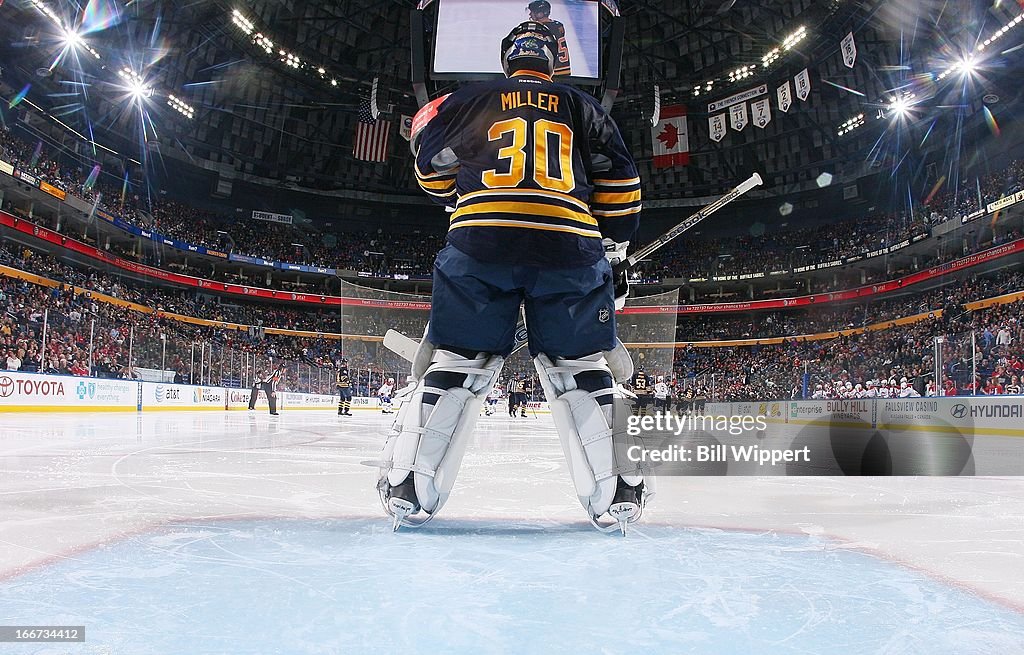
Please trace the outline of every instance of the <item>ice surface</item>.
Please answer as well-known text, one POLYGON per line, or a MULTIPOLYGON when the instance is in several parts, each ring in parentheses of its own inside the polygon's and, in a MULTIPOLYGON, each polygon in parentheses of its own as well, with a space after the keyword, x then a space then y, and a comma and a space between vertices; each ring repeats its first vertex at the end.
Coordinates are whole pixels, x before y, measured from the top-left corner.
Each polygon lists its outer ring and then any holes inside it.
POLYGON ((822 653, 1024 653, 1024 482, 1012 478, 663 478, 649 512, 628 538, 599 534, 588 526, 570 485, 549 418, 482 418, 451 500, 442 515, 423 530, 391 534, 373 489, 374 473, 357 462, 377 455, 388 417, 366 412, 346 420, 325 412, 290 412, 278 418, 246 413, 4 416, 0 437, 0 624, 85 624, 87 644, 2 646, 3 653, 166 653, 506 652, 822 653))

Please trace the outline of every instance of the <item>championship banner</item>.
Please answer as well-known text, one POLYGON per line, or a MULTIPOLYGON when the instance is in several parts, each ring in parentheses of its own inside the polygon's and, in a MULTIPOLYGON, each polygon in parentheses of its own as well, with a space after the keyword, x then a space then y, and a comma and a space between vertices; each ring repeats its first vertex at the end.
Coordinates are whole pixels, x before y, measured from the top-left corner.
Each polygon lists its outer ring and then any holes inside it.
POLYGON ((742 131, 748 123, 748 117, 747 108, 745 103, 730 106, 729 112, 731 125, 735 131, 742 131))
POLYGON ((401 137, 407 141, 411 140, 413 116, 403 114, 401 116, 399 132, 401 137))
POLYGON ((844 64, 849 68, 853 68, 855 64, 857 52, 853 34, 852 31, 841 41, 841 48, 844 64))
POLYGON ((259 221, 272 222, 283 224, 292 224, 293 220, 292 216, 288 214, 283 214, 259 211, 254 210, 252 213, 252 218, 259 221))
POLYGON ((806 68, 795 76, 794 81, 796 89, 796 96, 802 101, 806 101, 810 92, 810 78, 808 69, 806 68))
POLYGON ((716 142, 720 142, 724 137, 727 130, 726 118, 726 114, 720 114, 709 117, 709 124, 710 138, 716 142))
POLYGON ((777 88, 777 92, 778 108, 784 113, 788 112, 788 111, 792 105, 793 100, 791 84, 788 79, 784 84, 777 88))
POLYGON ((708 108, 709 113, 724 109, 738 103, 745 102, 761 95, 767 94, 768 90, 767 85, 760 85, 760 86, 741 92, 715 102, 709 103, 708 108))
POLYGON ((688 165, 689 159, 688 134, 686 116, 686 107, 682 105, 671 105, 660 108, 659 121, 653 126, 651 131, 653 148, 653 164, 655 168, 662 168, 688 165))
POLYGON ((751 103, 751 110, 753 123, 760 128, 765 128, 767 124, 771 122, 772 118, 769 98, 767 97, 751 103))

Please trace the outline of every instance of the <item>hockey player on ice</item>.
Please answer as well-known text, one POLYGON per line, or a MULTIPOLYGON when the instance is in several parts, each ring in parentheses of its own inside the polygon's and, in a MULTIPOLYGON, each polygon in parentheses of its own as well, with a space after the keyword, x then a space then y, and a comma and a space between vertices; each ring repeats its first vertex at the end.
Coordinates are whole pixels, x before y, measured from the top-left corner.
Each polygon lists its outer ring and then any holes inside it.
POLYGON ((652 387, 651 381, 646 374, 642 366, 640 367, 633 379, 631 385, 632 389, 636 396, 634 404, 634 413, 639 416, 645 416, 647 413, 647 408, 650 402, 652 387))
POLYGON ((389 377, 385 383, 378 389, 377 394, 382 410, 382 414, 389 414, 393 413, 392 396, 393 395, 395 382, 393 377, 389 377))
POLYGON ((417 384, 400 408, 379 462, 378 491, 395 528, 420 524, 436 516, 448 498, 481 407, 513 347, 520 308, 524 306, 530 352, 551 410, 578 497, 592 523, 601 530, 620 530, 639 517, 653 486, 649 472, 625 457, 627 411, 616 385, 632 378, 633 363, 616 335, 614 311, 624 302, 628 289, 624 274, 615 279, 610 266, 623 260, 636 230, 640 203, 640 182, 635 165, 613 120, 593 97, 577 89, 551 82, 558 54, 557 40, 543 24, 525 21, 501 42, 500 57, 507 79, 464 86, 433 107, 437 112, 411 142, 416 152, 415 177, 425 192, 451 210, 447 245, 436 257, 429 327, 413 358, 412 374, 417 384))
POLYGON ((663 414, 668 413, 669 405, 669 386, 665 381, 664 376, 658 376, 654 388, 655 410, 663 414))
POLYGON ((487 416, 492 416, 494 413, 502 394, 500 383, 496 383, 486 397, 485 414, 487 416))

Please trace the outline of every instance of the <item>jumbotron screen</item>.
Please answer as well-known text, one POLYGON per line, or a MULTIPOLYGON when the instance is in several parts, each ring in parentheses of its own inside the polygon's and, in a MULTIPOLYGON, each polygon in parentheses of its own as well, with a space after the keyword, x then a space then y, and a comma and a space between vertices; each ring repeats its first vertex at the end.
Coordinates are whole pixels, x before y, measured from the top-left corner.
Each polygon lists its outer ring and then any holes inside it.
POLYGON ((548 24, 559 40, 560 49, 555 75, 568 78, 598 80, 600 75, 599 3, 593 0, 547 0, 540 2, 525 0, 440 0, 433 61, 433 73, 435 77, 494 74, 502 74, 499 52, 501 41, 513 27, 529 19, 548 24))

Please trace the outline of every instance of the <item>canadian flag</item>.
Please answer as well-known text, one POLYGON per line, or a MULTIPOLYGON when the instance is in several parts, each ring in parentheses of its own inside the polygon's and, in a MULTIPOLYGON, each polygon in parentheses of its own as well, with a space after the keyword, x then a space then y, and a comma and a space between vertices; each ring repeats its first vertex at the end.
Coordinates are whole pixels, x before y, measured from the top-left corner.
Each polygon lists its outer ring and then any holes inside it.
POLYGON ((653 159, 654 168, 662 168, 688 165, 689 159, 688 135, 686 117, 686 105, 669 105, 661 107, 659 121, 652 127, 653 159))

